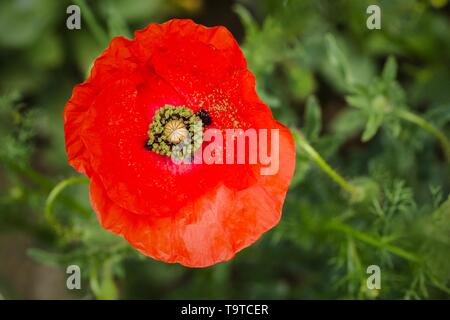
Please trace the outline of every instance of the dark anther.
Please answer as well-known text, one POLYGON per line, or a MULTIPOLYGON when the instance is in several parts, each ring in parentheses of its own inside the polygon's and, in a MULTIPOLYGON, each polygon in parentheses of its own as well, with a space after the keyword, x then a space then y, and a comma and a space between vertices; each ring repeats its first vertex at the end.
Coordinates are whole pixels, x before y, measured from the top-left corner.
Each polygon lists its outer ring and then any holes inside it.
POLYGON ((147 150, 152 151, 152 147, 149 143, 149 142, 148 138, 146 141, 145 139, 144 148, 147 150))
POLYGON ((202 109, 203 110, 198 111, 197 113, 198 117, 202 120, 203 125, 206 126, 210 125, 212 122, 212 120, 208 112, 207 111, 202 109))

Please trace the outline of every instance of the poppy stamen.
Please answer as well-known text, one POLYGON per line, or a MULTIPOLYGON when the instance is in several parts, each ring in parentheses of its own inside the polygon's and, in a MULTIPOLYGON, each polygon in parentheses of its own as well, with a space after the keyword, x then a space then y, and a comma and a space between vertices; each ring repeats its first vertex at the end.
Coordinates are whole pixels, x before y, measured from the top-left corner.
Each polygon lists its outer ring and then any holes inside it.
POLYGON ((174 156, 178 158, 183 158, 191 156, 200 146, 202 142, 202 135, 203 123, 201 118, 190 109, 183 106, 175 107, 171 105, 165 105, 156 111, 148 130, 148 140, 146 144, 146 149, 150 150, 162 155, 170 156, 174 156))

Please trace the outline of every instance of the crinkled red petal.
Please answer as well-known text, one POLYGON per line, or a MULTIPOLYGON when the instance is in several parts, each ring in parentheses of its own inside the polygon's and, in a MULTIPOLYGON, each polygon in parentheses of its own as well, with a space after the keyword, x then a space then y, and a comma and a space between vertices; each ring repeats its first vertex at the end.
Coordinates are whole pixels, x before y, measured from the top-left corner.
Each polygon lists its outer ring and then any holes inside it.
POLYGON ((269 109, 258 97, 255 91, 255 79, 248 69, 240 48, 230 33, 223 27, 207 28, 187 20, 172 20, 162 25, 152 24, 145 29, 135 33, 135 39, 114 38, 109 47, 95 62, 90 76, 83 84, 76 86, 64 112, 66 146, 69 162, 75 169, 91 177, 91 202, 103 227, 124 236, 133 246, 153 258, 169 262, 175 262, 194 267, 202 267, 230 259, 238 251, 252 243, 278 222, 285 196, 295 166, 295 147, 290 132, 274 120, 269 109), (273 176, 260 176, 259 165, 236 165, 174 164, 169 158, 144 149, 148 127, 156 110, 166 104, 177 106, 185 105, 195 111, 202 109, 208 111, 213 121, 212 128, 223 129, 237 127, 244 129, 251 128, 280 129, 280 170, 273 176))

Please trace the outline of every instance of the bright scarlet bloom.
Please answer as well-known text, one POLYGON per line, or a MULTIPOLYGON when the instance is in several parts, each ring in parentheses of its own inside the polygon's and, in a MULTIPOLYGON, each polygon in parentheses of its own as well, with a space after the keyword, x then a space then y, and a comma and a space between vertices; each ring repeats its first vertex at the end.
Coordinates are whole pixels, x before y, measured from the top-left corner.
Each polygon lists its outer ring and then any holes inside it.
POLYGON ((65 106, 64 117, 66 147, 69 163, 78 171, 90 177, 90 200, 101 224, 104 228, 121 235, 144 254, 162 261, 193 267, 205 267, 232 258, 237 252, 253 243, 265 232, 278 223, 285 197, 295 164, 295 148, 290 131, 274 120, 270 110, 258 97, 255 91, 255 80, 236 41, 225 27, 208 28, 188 20, 172 20, 162 24, 151 24, 146 28, 136 32, 133 41, 119 36, 111 40, 110 46, 96 59, 88 80, 74 88, 72 96, 65 106), (188 122, 194 118, 203 120, 204 128, 224 129, 229 128, 279 129, 279 170, 273 175, 260 175, 261 164, 217 164, 175 163, 164 152, 171 151, 171 143, 181 141, 189 132, 188 122), (158 115, 169 117, 162 123, 158 115), (173 114, 183 111, 184 118, 173 114), (170 115, 163 113, 165 105, 170 115))

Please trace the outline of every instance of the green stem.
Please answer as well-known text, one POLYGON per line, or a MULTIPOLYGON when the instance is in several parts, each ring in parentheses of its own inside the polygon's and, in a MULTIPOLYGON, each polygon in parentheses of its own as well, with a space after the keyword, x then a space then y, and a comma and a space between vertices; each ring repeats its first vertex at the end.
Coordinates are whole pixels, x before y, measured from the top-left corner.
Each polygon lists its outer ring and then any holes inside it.
POLYGON ((55 201, 58 196, 63 190, 69 186, 76 184, 85 183, 89 183, 89 179, 83 176, 78 176, 76 177, 72 177, 64 180, 58 183, 51 191, 48 196, 46 200, 45 209, 44 213, 46 218, 50 225, 54 227, 57 232, 62 232, 64 229, 62 225, 58 223, 56 219, 53 214, 53 209, 55 201))
POLYGON ((408 121, 417 125, 428 132, 436 138, 438 139, 441 144, 448 161, 450 161, 450 140, 438 129, 432 124, 423 118, 418 115, 406 110, 399 110, 394 113, 402 119, 408 121))
POLYGON ((420 258, 413 254, 401 248, 391 244, 387 243, 380 239, 371 236, 337 220, 333 220, 329 227, 334 230, 340 231, 352 237, 375 247, 381 248, 386 250, 398 256, 410 261, 415 262, 419 262, 420 258))
POLYGON ((319 153, 313 148, 301 134, 298 130, 293 130, 294 139, 298 146, 303 149, 314 162, 334 181, 342 187, 346 191, 351 194, 352 198, 357 199, 361 197, 359 190, 346 180, 333 169, 332 169, 319 153))
POLYGON ((447 284, 443 284, 433 276, 431 276, 431 281, 434 286, 449 295, 450 295, 450 288, 445 285, 447 284))
MULTIPOLYGON (((31 182, 36 185, 41 193, 48 194, 52 189, 55 184, 54 181, 45 176, 29 167, 19 165, 11 161, 3 160, 4 164, 10 169, 20 175, 26 178, 31 182)), ((70 197, 63 195, 60 198, 62 203, 71 208, 75 210, 84 216, 89 216, 91 213, 91 211, 78 203, 79 202, 70 197)))
POLYGON ((107 34, 100 25, 96 19, 92 11, 88 5, 86 4, 85 0, 75 0, 74 2, 79 6, 82 13, 82 15, 86 22, 90 30, 98 42, 102 47, 107 45, 109 39, 107 34))
POLYGON ((15 162, 4 159, 3 161, 5 165, 6 166, 13 171, 14 171, 22 176, 26 177, 28 180, 37 185, 48 192, 52 187, 53 186, 53 182, 48 178, 36 171, 27 166, 23 166, 16 163, 15 162))

